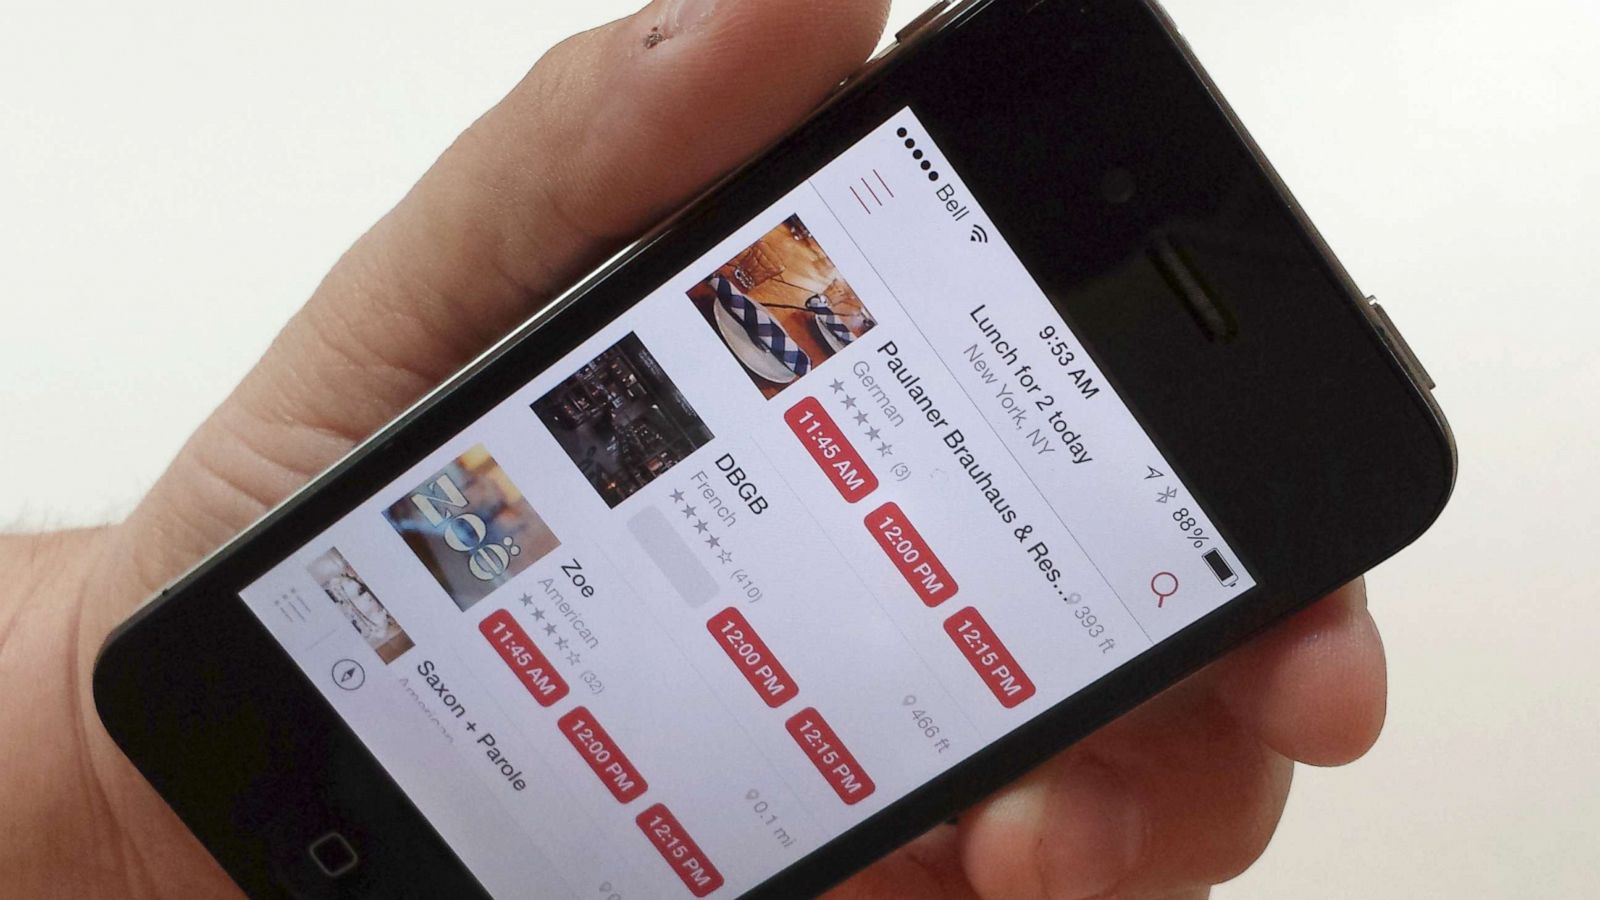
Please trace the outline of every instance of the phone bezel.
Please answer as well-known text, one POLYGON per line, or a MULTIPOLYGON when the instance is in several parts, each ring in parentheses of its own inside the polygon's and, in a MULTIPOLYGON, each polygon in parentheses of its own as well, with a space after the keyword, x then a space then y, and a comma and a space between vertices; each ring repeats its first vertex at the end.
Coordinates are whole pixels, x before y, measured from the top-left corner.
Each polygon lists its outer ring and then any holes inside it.
MULTIPOLYGON (((816 116, 558 301, 144 607, 109 638, 95 667, 95 699, 111 735, 244 888, 256 894, 278 893, 272 841, 239 833, 252 823, 217 811, 247 809, 258 818, 296 789, 284 778, 216 778, 206 784, 191 775, 200 760, 257 758, 255 735, 315 718, 362 789, 330 806, 314 758, 298 758, 305 786, 290 803, 308 824, 322 813, 367 824, 374 844, 424 848, 411 863, 398 859, 379 885, 482 891, 435 832, 237 597, 238 590, 271 567, 303 536, 320 530, 592 334, 714 243, 908 103, 917 109, 962 173, 1049 292, 1051 259, 1034 248, 1051 223, 1019 218, 997 173, 1020 170, 1004 158, 1039 142, 992 142, 980 167, 963 148, 977 145, 953 120, 953 110, 991 108, 1032 89, 996 61, 1063 37, 1066 18, 1098 16, 1148 43, 1160 34, 1165 56, 1149 64, 1183 73, 1195 98, 1182 112, 1224 130, 1253 174, 1274 192, 1283 220, 1340 303, 1326 337, 1379 385, 1379 360, 1389 382, 1366 398, 1373 414, 1318 421, 1317 402, 1328 390, 1322 378, 1276 361, 1259 373, 1275 395, 1299 399, 1306 428, 1339 434, 1339 444, 1280 446, 1283 464, 1264 465, 1260 454, 1223 459, 1193 420, 1211 411, 1204 403, 1181 419, 1157 406, 1138 404, 1141 419, 1256 573, 1259 587, 1032 721, 775 876, 747 896, 791 896, 819 891, 964 808, 1279 619, 1358 575, 1418 537, 1441 511, 1454 484, 1455 450, 1437 405, 1372 326, 1361 295, 1166 19, 1152 4, 1134 0, 1057 3, 987 0, 953 10, 872 68, 816 116), (269 721, 242 698, 275 695, 295 717, 269 721), (1284 506, 1316 509, 1322 518, 1313 530, 1282 514, 1284 506), (1276 489, 1260 500, 1236 495, 1240 487, 1261 483, 1269 472, 1276 489), (1253 535, 1251 518, 1275 523, 1270 539, 1253 535), (1331 458, 1354 447, 1363 465, 1331 458), (1307 536, 1342 535, 1308 550, 1307 536), (209 741, 193 740, 200 722, 209 741)), ((1116 347, 1116 338, 1096 341, 1094 317, 1062 309, 1087 342, 1116 347)), ((1134 367, 1110 363, 1097 352, 1103 367, 1143 394, 1134 367)), ((1198 354, 1190 362, 1201 372, 1220 370, 1218 357, 1198 354)), ((1063 145, 1069 123, 1036 122, 1034 129, 1061 129, 1063 145)))

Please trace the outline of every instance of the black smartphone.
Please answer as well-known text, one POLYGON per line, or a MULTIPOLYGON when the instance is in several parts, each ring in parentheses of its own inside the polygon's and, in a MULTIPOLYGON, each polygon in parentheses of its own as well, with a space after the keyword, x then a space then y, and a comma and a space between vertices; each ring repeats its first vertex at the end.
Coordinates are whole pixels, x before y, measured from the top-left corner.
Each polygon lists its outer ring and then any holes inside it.
POLYGON ((1454 448, 1424 372, 1380 311, 1354 287, 1156 6, 1141 0, 992 0, 935 7, 800 129, 649 236, 142 609, 102 649, 94 697, 109 733, 242 887, 256 896, 792 897, 821 891, 1410 543, 1440 514, 1454 483, 1454 448))

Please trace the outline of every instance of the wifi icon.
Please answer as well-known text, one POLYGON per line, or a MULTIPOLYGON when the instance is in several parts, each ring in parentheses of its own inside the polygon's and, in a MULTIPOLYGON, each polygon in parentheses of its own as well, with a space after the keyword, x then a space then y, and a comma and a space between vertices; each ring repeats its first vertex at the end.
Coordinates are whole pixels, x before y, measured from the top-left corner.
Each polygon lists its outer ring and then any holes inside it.
POLYGON ((984 244, 989 243, 989 236, 987 231, 982 225, 973 225, 971 233, 970 242, 984 244))

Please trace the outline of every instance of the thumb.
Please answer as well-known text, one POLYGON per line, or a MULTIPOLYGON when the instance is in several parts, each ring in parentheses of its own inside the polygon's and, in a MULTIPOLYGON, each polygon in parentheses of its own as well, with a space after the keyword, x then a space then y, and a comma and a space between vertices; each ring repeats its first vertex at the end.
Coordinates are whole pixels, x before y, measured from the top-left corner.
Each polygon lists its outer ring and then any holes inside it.
POLYGON ((827 95, 871 51, 886 16, 887 0, 659 0, 634 15, 570 39, 550 52, 505 99, 466 131, 400 204, 349 250, 240 386, 195 434, 139 507, 115 533, 106 563, 127 586, 86 615, 85 636, 94 642, 146 595, 233 535, 445 378, 636 233, 782 133, 827 95))

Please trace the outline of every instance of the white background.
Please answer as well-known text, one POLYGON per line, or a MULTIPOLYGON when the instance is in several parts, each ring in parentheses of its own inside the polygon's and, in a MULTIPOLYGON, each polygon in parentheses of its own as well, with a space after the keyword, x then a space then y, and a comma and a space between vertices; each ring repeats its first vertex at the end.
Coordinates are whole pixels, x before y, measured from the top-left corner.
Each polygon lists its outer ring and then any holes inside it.
MULTIPOLYGON (((1419 545, 1372 576, 1373 602, 1389 646, 1393 684, 1390 728, 1371 758, 1346 771, 1301 771, 1282 832, 1261 864, 1218 897, 1579 897, 1600 889, 1600 776, 1595 765, 1600 742, 1600 557, 1592 543, 1600 527, 1600 367, 1590 345, 1600 326, 1600 53, 1600 7, 1587 0, 1170 0, 1170 8, 1210 69, 1362 286, 1383 299, 1435 376, 1462 449, 1461 487, 1443 522, 1419 545)), ((558 37, 628 11, 627 2, 276 3, 270 9, 190 3, 2 2, 0 16, 0 470, 9 474, 0 520, 24 529, 96 522, 121 517, 348 244, 396 200, 461 127, 500 96, 558 37)), ((895 23, 919 12, 922 0, 900 0, 895 23)))

